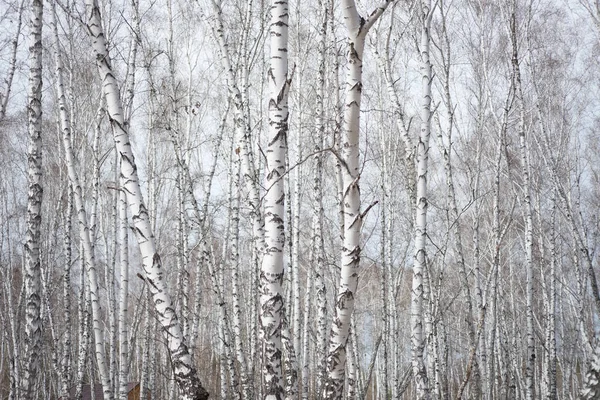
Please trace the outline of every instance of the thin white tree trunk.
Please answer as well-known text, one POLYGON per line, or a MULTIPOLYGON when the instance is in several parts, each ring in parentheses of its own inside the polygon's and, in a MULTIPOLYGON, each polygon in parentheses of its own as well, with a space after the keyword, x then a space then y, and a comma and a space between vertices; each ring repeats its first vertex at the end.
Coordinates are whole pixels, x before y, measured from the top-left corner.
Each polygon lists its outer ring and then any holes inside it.
POLYGON ((430 0, 422 0, 421 5, 421 35, 419 48, 421 59, 421 127, 416 150, 417 172, 416 195, 415 242, 411 304, 411 344, 413 375, 416 385, 416 394, 418 399, 428 399, 430 390, 424 359, 425 341, 423 324, 426 318, 425 303, 425 281, 424 276, 426 267, 427 211, 428 206, 427 193, 428 159, 429 144, 431 125, 431 84, 432 76, 429 50, 430 40, 430 24, 432 13, 430 0))
MULTIPOLYGON (((316 378, 315 393, 322 393, 324 383, 326 379, 327 333, 327 296, 324 276, 326 259, 323 235, 324 208, 323 203, 323 166, 324 158, 323 149, 325 137, 326 120, 325 105, 327 66, 327 31, 330 14, 329 6, 326 1, 320 0, 319 5, 321 16, 321 22, 319 32, 319 62, 317 98, 316 106, 317 138, 317 144, 315 148, 313 182, 313 189, 314 199, 312 224, 313 232, 311 249, 313 255, 311 268, 314 272, 314 289, 316 293, 317 323, 317 331, 315 347, 316 369, 316 378)), ((305 364, 309 361, 305 360, 305 364)))
POLYGON ((129 264, 128 227, 127 202, 125 191, 119 189, 119 227, 120 271, 119 332, 120 355, 119 366, 119 396, 121 400, 127 400, 128 393, 127 392, 129 372, 128 367, 129 346, 128 337, 128 313, 129 269, 129 264))
POLYGON ((519 57, 517 37, 517 1, 513 0, 510 21, 510 35, 512 47, 512 68, 516 103, 519 114, 519 122, 518 129, 524 192, 525 222, 525 253, 526 257, 525 268, 526 273, 525 294, 527 330, 527 351, 525 369, 525 399, 533 400, 535 393, 534 377, 535 373, 535 334, 533 330, 533 208, 531 202, 531 185, 529 177, 529 150, 525 134, 525 108, 519 63, 519 57))
POLYGON ((556 308, 557 298, 556 287, 557 279, 556 272, 558 262, 557 257, 557 242, 556 205, 556 190, 553 190, 552 201, 552 210, 550 234, 550 263, 548 297, 547 317, 546 338, 547 358, 546 364, 547 386, 546 400, 557 400, 557 354, 556 331, 556 308))
POLYGON ((5 80, 6 86, 3 93, 0 93, 0 123, 4 120, 12 88, 15 73, 17 66, 17 60, 19 41, 21 35, 23 11, 26 0, 21 0, 18 11, 17 25, 15 34, 11 43, 11 52, 10 65, 5 80))
POLYGON ((61 363, 61 381, 60 396, 68 396, 72 378, 72 357, 71 322, 71 275, 72 253, 72 228, 73 206, 73 191, 69 182, 68 184, 67 204, 64 219, 64 248, 65 256, 63 276, 63 310, 65 329, 63 340, 63 345, 61 363))
POLYGON ((366 36, 370 28, 386 9, 389 2, 382 3, 365 19, 359 15, 354 0, 342 0, 342 7, 348 42, 345 110, 343 120, 340 158, 343 190, 341 201, 343 205, 344 223, 344 233, 341 258, 341 276, 335 304, 335 314, 332 325, 327 360, 327 380, 323 390, 323 397, 330 399, 342 399, 344 391, 346 360, 346 346, 349 338, 351 316, 354 310, 354 299, 357 287, 361 248, 360 235, 364 215, 361 211, 359 182, 360 176, 359 147, 360 111, 362 88, 362 76, 363 54, 366 36))
POLYGON ((81 399, 83 383, 85 372, 85 367, 87 360, 87 353, 89 341, 89 311, 87 305, 87 287, 85 279, 85 269, 83 261, 81 262, 80 287, 80 291, 78 301, 78 306, 79 328, 78 333, 79 341, 78 346, 77 375, 75 393, 77 399, 81 399))
POLYGON ((311 342, 310 338, 311 318, 311 307, 314 283, 314 275, 315 273, 313 268, 309 268, 307 272, 306 284, 305 284, 304 307, 303 314, 304 322, 301 353, 302 361, 301 386, 300 394, 302 399, 309 399, 310 393, 310 354, 311 342))
POLYGON ((519 137, 522 174, 523 179, 525 216, 526 224, 525 228, 526 272, 526 329, 527 345, 525 379, 525 400, 533 400, 535 393, 534 377, 535 373, 535 336, 533 322, 533 213, 531 198, 530 167, 528 146, 525 134, 525 111, 518 50, 517 25, 517 1, 513 0, 511 7, 510 26, 510 33, 512 48, 512 67, 516 104, 519 115, 518 131, 519 137))
POLYGON ((43 194, 42 179, 42 41, 43 7, 42 0, 31 0, 29 48, 29 54, 28 113, 28 122, 29 142, 27 155, 28 165, 27 227, 25 241, 25 316, 26 320, 25 329, 25 360, 22 381, 22 396, 27 399, 33 397, 38 371, 40 367, 42 331, 41 308, 41 274, 40 245, 42 214, 42 198, 43 194))
POLYGON ((125 122, 118 84, 113 74, 102 25, 102 21, 97 0, 86 0, 87 24, 97 62, 98 71, 103 82, 103 89, 117 150, 121 157, 121 172, 133 222, 134 230, 142 257, 142 262, 153 298, 157 318, 161 325, 165 336, 174 374, 184 400, 201 399, 208 399, 208 394, 201 384, 183 336, 182 330, 168 293, 161 260, 156 248, 147 208, 144 203, 139 182, 136 164, 129 140, 129 136, 125 122))
MULTIPOLYGON (((240 196, 239 187, 240 165, 239 159, 233 155, 231 162, 235 164, 230 174, 231 178, 229 195, 231 208, 228 223, 228 230, 230 247, 229 252, 229 261, 228 266, 231 272, 232 324, 231 334, 234 342, 237 360, 239 364, 240 372, 242 382, 242 399, 249 400, 253 397, 251 381, 248 372, 248 367, 245 350, 242 340, 242 313, 241 296, 239 288, 239 271, 240 267, 239 250, 239 241, 240 233, 239 220, 240 196)), ((223 323, 228 330, 229 328, 229 322, 224 305, 221 309, 224 311, 222 319, 223 323)), ((221 292, 225 289, 221 286, 215 289, 221 292)))

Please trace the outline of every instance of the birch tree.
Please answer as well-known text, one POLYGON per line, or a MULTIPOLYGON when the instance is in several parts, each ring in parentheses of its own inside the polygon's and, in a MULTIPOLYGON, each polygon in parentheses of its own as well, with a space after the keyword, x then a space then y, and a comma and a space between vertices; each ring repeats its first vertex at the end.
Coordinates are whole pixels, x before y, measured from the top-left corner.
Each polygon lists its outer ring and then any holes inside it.
POLYGON ((419 46, 420 56, 421 86, 421 98, 420 113, 421 125, 416 150, 417 176, 416 185, 415 249, 413 267, 412 293, 411 300, 411 346, 413 374, 416 385, 417 399, 428 399, 430 395, 428 379, 423 358, 425 346, 424 332, 425 310, 424 299, 425 287, 424 274, 426 274, 427 260, 426 246, 427 242, 427 211, 428 207, 427 192, 428 161, 429 143, 431 127, 432 68, 429 54, 431 17, 433 13, 430 0, 423 0, 420 5, 420 19, 421 29, 419 46))
POLYGON ((281 399, 283 394, 281 329, 284 322, 284 306, 282 293, 283 269, 283 252, 285 244, 284 224, 285 202, 284 178, 288 127, 288 94, 292 79, 288 75, 288 63, 287 59, 289 11, 287 0, 281 0, 272 2, 271 9, 270 37, 271 55, 270 68, 268 72, 269 90, 269 126, 268 143, 266 151, 266 174, 265 183, 267 190, 264 200, 265 226, 265 250, 262 263, 260 299, 262 336, 264 345, 264 362, 263 371, 265 383, 264 398, 270 400, 281 399))
POLYGON ((525 391, 527 400, 532 400, 534 395, 535 341, 533 321, 533 212, 531 194, 529 151, 525 133, 525 108, 523 94, 518 47, 517 32, 517 1, 513 0, 511 5, 510 28, 510 35, 512 47, 512 63, 515 97, 519 114, 518 132, 519 138, 521 158, 524 193, 524 201, 526 224, 525 228, 526 270, 526 310, 527 330, 526 381, 525 391))
POLYGON ((107 106, 107 112, 113 132, 117 152, 120 154, 121 170, 121 177, 124 183, 123 188, 126 192, 135 232, 142 258, 142 263, 153 299, 158 320, 162 326, 172 364, 173 372, 183 398, 187 400, 208 398, 208 394, 200 382, 184 339, 180 324, 173 308, 164 277, 161 260, 156 248, 148 214, 142 195, 134 157, 129 140, 128 126, 125 124, 122 104, 118 84, 113 74, 103 29, 100 11, 96 0, 86 0, 87 27, 89 35, 92 40, 92 46, 97 62, 98 71, 103 82, 104 95, 107 106))
POLYGON ((29 145, 28 150, 28 190, 27 213, 27 229, 25 241, 25 274, 26 330, 25 367, 23 373, 23 398, 33 397, 36 380, 40 364, 42 332, 41 309, 41 275, 40 242, 42 217, 41 213, 43 189, 42 184, 42 39, 43 5, 41 0, 31 0, 29 51, 28 114, 29 145))
POLYGON ((4 81, 5 85, 4 91, 0 93, 0 123, 5 119, 8 105, 11 94, 14 78, 17 67, 17 57, 21 33, 22 27, 22 20, 24 8, 26 0, 20 0, 18 8, 18 13, 16 31, 11 42, 11 54, 9 70, 4 81))
POLYGON ((119 371, 119 396, 122 400, 127 399, 128 394, 127 392, 129 372, 128 363, 129 354, 128 331, 128 306, 129 284, 129 267, 128 224, 126 193, 119 191, 119 231, 120 239, 119 243, 120 257, 120 282, 119 319, 119 340, 120 348, 119 371))
POLYGON ((343 191, 341 202, 343 204, 344 230, 341 259, 341 271, 339 287, 335 302, 335 313, 331 330, 327 360, 327 379, 323 389, 323 397, 330 399, 341 399, 344 393, 345 373, 347 353, 346 348, 350 331, 350 326, 358 280, 358 273, 361 249, 360 236, 363 219, 368 209, 361 211, 360 188, 359 138, 360 126, 360 110, 362 90, 362 78, 363 56, 367 33, 389 5, 389 1, 381 3, 366 19, 359 14, 354 0, 342 0, 342 9, 347 38, 347 61, 345 106, 343 118, 340 161, 342 165, 342 181, 343 191))

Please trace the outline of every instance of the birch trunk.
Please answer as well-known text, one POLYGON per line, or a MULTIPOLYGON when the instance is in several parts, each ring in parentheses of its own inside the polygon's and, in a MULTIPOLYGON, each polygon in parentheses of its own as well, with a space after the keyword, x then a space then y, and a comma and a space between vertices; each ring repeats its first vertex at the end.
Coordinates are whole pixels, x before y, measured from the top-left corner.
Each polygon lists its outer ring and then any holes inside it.
POLYGON ((78 302, 79 329, 78 333, 79 341, 78 346, 77 375, 75 393, 77 399, 81 399, 82 393, 85 370, 85 366, 87 361, 87 353, 89 341, 89 312, 87 306, 87 286, 85 280, 85 269, 82 261, 81 265, 80 286, 80 292, 78 302))
POLYGON ((23 389, 22 394, 25 399, 30 398, 34 395, 33 391, 40 366, 42 331, 41 308, 41 276, 40 243, 42 217, 41 212, 43 191, 42 182, 42 41, 43 7, 42 0, 32 0, 31 5, 29 48, 29 55, 28 114, 28 130, 29 134, 28 157, 28 189, 27 212, 27 228, 25 240, 25 314, 26 318, 25 359, 22 381, 23 389))
MULTIPOLYGON (((239 214, 240 202, 239 187, 240 165, 239 159, 235 160, 238 157, 233 156, 231 161, 234 165, 230 174, 230 191, 229 195, 231 207, 228 223, 230 249, 228 266, 231 272, 232 321, 233 325, 231 334, 233 337, 237 359, 239 366, 242 384, 242 399, 249 400, 253 398, 253 391, 251 380, 248 373, 248 367, 245 349, 242 342, 242 313, 241 296, 239 288, 239 279, 240 261, 239 256, 240 218, 239 214)), ((225 307, 223 307, 223 322, 228 330, 229 328, 229 322, 225 307)), ((216 289, 222 292, 224 288, 222 286, 216 289)))
POLYGON ((430 24, 432 13, 430 0, 422 0, 421 5, 421 36, 420 40, 421 72, 421 128, 416 150, 417 170, 416 195, 415 242, 411 303, 411 347, 413 374, 416 385, 416 395, 418 399, 428 399, 430 389, 424 361, 425 340, 423 330, 423 324, 426 312, 424 302, 425 292, 424 288, 425 282, 424 276, 426 267, 427 210, 428 206, 427 193, 428 158, 431 121, 431 84, 432 76, 429 50, 430 40, 430 24))
POLYGON ((557 354, 556 331, 556 305, 557 301, 556 286, 557 280, 556 271, 558 262, 557 259, 557 246, 556 242, 557 238, 556 211, 556 190, 553 190, 552 199, 552 210, 550 234, 550 263, 548 296, 546 338, 547 358, 546 364, 547 386, 546 400, 557 400, 557 354))
POLYGON ((526 322, 527 351, 526 355, 525 396, 526 400, 533 400, 535 393, 534 389, 535 359, 535 336, 533 322, 533 212, 531 198, 531 191, 529 157, 529 152, 525 134, 525 111, 518 52, 517 31, 517 1, 513 0, 510 24, 510 33, 512 48, 512 64, 516 103, 519 114, 519 121, 518 128, 524 192, 524 201, 526 225, 525 227, 526 273, 526 322))
POLYGON ((287 0, 273 2, 271 6, 271 24, 270 28, 271 46, 271 59, 268 73, 269 89, 269 122, 268 145, 266 151, 266 174, 265 185, 267 189, 264 200, 265 228, 265 250, 261 269, 260 286, 261 326, 264 354, 263 372, 265 384, 265 399, 273 400, 282 398, 283 392, 281 331, 284 317, 284 307, 282 293, 283 267, 283 252, 285 244, 284 226, 285 200, 284 176, 287 149, 288 117, 288 94, 291 80, 288 76, 288 63, 287 59, 289 10, 287 0))
POLYGON ((17 66, 17 56, 19 44, 19 40, 21 35, 23 11, 26 0, 21 0, 19 7, 16 32, 12 41, 11 42, 11 59, 9 69, 5 80, 6 86, 4 93, 0 93, 0 123, 4 120, 12 88, 15 73, 17 66))
POLYGON ((311 342, 310 338, 311 318, 311 307, 313 292, 315 272, 313 268, 309 268, 306 279, 304 301, 304 308, 303 312, 304 322, 301 353, 302 357, 302 365, 301 384, 300 397, 305 400, 310 399, 310 356, 311 342))
POLYGON ((67 204, 66 211, 64 217, 64 230, 65 234, 64 241, 64 248, 65 256, 63 278, 63 302, 65 331, 63 339, 63 349, 61 361, 61 383, 60 396, 68 396, 72 378, 72 355, 71 324, 71 275, 72 253, 72 227, 73 205, 73 191, 71 185, 68 185, 67 204))
POLYGON ((324 275, 326 260, 323 232, 324 209, 323 204, 323 166, 324 156, 322 152, 325 138, 326 118, 324 102, 326 93, 326 79, 327 41, 328 37, 327 32, 330 10, 326 1, 320 0, 319 4, 322 15, 319 48, 319 72, 317 95, 317 124, 318 136, 314 159, 315 163, 313 179, 313 190, 315 200, 313 218, 313 235, 312 239, 314 279, 316 294, 317 315, 316 358, 317 371, 315 393, 322 393, 323 387, 326 377, 327 337, 327 296, 324 275))
POLYGON ((135 232, 142 258, 142 262, 153 298, 157 318, 162 326, 172 364, 173 372, 184 400, 201 399, 208 399, 208 394, 201 384, 183 336, 181 327, 169 296, 160 257, 156 250, 153 233, 147 209, 143 200, 134 157, 129 140, 129 135, 125 122, 118 84, 113 74, 102 26, 102 21, 97 0, 86 0, 87 24, 97 62, 98 71, 103 82, 104 95, 106 100, 108 114, 113 132, 117 151, 121 157, 121 174, 126 192, 135 232))
POLYGON ((127 400, 128 393, 127 392, 129 372, 128 367, 129 346, 128 339, 128 304, 129 264, 128 227, 127 202, 125 191, 119 190, 119 230, 120 238, 119 242, 120 256, 120 286, 119 321, 119 337, 120 349, 119 372, 119 396, 121 400, 127 400))
POLYGON ((344 229, 341 259, 341 273, 339 287, 335 303, 335 315, 332 324, 326 365, 328 377, 323 390, 323 397, 330 399, 342 399, 344 392, 346 357, 346 348, 350 331, 351 316, 354 310, 354 298, 357 287, 361 248, 360 235, 364 215, 361 211, 359 182, 360 176, 359 149, 360 114, 362 80, 363 52, 368 31, 389 5, 387 1, 383 3, 366 19, 359 15, 354 0, 342 0, 342 7, 348 42, 346 89, 346 98, 342 129, 341 154, 341 170, 343 191, 341 201, 343 205, 344 229))

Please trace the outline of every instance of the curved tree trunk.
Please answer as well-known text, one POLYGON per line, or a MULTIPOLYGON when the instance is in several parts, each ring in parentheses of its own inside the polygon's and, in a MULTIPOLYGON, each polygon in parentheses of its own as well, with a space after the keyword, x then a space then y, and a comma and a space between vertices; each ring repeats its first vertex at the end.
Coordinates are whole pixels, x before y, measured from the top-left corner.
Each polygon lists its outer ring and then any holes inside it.
POLYGON ((163 329, 172 365, 174 376, 184 400, 207 399, 208 394, 201 384, 183 336, 182 330, 169 295, 160 257, 157 252, 148 212, 143 199, 139 182, 136 164, 129 139, 128 129, 124 119, 123 109, 118 84, 113 74, 102 25, 102 21, 97 0, 86 0, 87 24, 97 62, 98 71, 103 82, 104 95, 117 150, 121 158, 121 177, 132 217, 133 227, 142 258, 142 263, 153 299, 157 317, 163 329))

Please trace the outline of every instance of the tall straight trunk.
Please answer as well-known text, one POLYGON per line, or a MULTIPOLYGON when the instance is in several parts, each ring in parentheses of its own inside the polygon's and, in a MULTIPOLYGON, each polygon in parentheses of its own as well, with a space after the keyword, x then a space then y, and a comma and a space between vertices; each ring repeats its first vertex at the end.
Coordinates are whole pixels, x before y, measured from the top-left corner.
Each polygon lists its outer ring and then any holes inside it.
POLYGON ((86 0, 87 24, 103 87, 109 117, 115 141, 116 148, 121 157, 121 174, 126 192, 135 232, 142 258, 142 263, 153 299, 157 318, 162 326, 172 364, 173 372, 184 400, 208 398, 208 394, 201 384, 194 366, 168 291, 160 257, 157 251, 147 209, 144 202, 139 182, 136 164, 129 139, 129 134, 124 119, 123 109, 118 84, 113 74, 103 29, 101 16, 97 0, 86 0))
POLYGON ((556 331, 556 304, 557 300, 556 285, 557 276, 556 271, 558 262, 557 247, 556 200, 556 190, 553 190, 552 201, 552 209, 550 235, 550 258, 549 265, 550 269, 549 274, 547 317, 546 336, 546 342, 547 354, 546 361, 547 365, 546 369, 547 379, 547 387, 546 400, 557 400, 557 354, 556 331))
POLYGON ((525 399, 533 400, 534 396, 535 352, 535 336, 533 322, 533 212, 531 197, 529 151, 525 133, 525 111, 518 50, 517 25, 517 0, 513 0, 510 21, 510 33, 512 48, 512 67, 516 104, 519 115, 518 131, 520 147, 524 193, 524 210, 526 222, 525 230, 526 270, 526 329, 527 345, 525 379, 525 399))
MULTIPOLYGON (((389 270, 387 252, 388 254, 388 207, 388 197, 390 193, 388 186, 388 157, 383 153, 380 179, 381 179, 381 200, 380 204, 381 210, 381 222, 380 265, 380 290, 381 312, 381 353, 380 362, 382 366, 381 370, 381 374, 378 374, 378 382, 381 376, 382 388, 385 397, 388 397, 389 387, 388 363, 389 355, 389 344, 388 340, 389 336, 390 317, 388 300, 389 296, 388 291, 390 287, 388 274, 389 270)), ((385 139, 382 136, 381 141, 382 151, 387 147, 385 139)))
POLYGON ((9 400, 21 400, 21 359, 20 332, 17 328, 17 317, 20 306, 15 307, 11 293, 9 281, 11 283, 13 274, 9 274, 9 280, 5 281, 6 285, 4 291, 7 298, 7 306, 9 317, 10 332, 12 352, 10 360, 11 365, 10 372, 10 379, 9 400))
POLYGON ((25 358, 22 381, 23 388, 22 397, 27 398, 33 397, 33 391, 40 365, 42 330, 41 309, 41 276, 40 243, 42 215, 42 198, 43 194, 42 181, 42 41, 43 7, 42 0, 32 0, 31 4, 29 50, 29 72, 28 95, 28 123, 29 141, 27 158, 28 162, 28 189, 27 212, 27 227, 25 241, 25 315, 26 319, 25 358))
POLYGON ((127 202, 125 191, 119 190, 119 234, 120 264, 120 284, 119 317, 119 340, 120 348, 119 371, 119 396, 121 400, 127 400, 128 395, 127 390, 129 373, 128 366, 129 345, 128 340, 128 304, 129 264, 128 227, 127 202))
POLYGON ((416 193, 415 244, 411 304, 411 347, 413 374, 416 385, 416 394, 418 399, 428 399, 430 389, 424 361, 425 340, 423 331, 426 311, 424 307, 425 287, 426 262, 427 214, 428 203, 427 195, 428 156, 431 125, 431 84, 432 76, 429 50, 430 42, 430 24, 432 13, 430 0, 422 0, 421 5, 421 36, 420 40, 421 72, 421 126, 416 151, 417 170, 416 193))
POLYGON ((282 294, 283 266, 283 252, 285 243, 284 226, 285 200, 284 175, 286 171, 285 164, 287 149, 288 117, 288 95, 291 81, 288 75, 288 30, 289 12, 287 0, 274 0, 271 6, 271 24, 270 28, 271 46, 271 60, 268 72, 269 90, 269 118, 268 145, 266 151, 266 174, 265 185, 267 189, 264 200, 265 230, 265 248, 261 270, 260 285, 261 327, 264 353, 263 370, 265 385, 265 399, 273 400, 282 398, 283 394, 281 330, 284 316, 284 306, 282 294))
POLYGON ((342 7, 348 42, 345 110, 343 119, 340 157, 343 165, 341 169, 343 193, 340 200, 343 206, 344 223, 343 240, 341 255, 341 273, 339 287, 335 303, 335 314, 331 328, 327 361, 327 380, 323 389, 323 397, 330 399, 341 399, 344 393, 345 373, 347 353, 346 348, 350 331, 350 323, 354 308, 354 299, 357 287, 361 248, 360 235, 364 214, 361 209, 359 182, 361 169, 359 157, 360 107, 361 103, 363 52, 367 33, 389 5, 388 1, 383 3, 365 19, 359 15, 354 0, 342 0, 342 7))
POLYGON ((312 316, 311 311, 315 270, 312 268, 308 268, 305 287, 304 304, 303 316, 304 320, 301 354, 302 363, 301 384, 300 397, 305 400, 309 399, 311 390, 310 389, 310 356, 311 342, 310 337, 312 316))
POLYGON ((315 392, 321 394, 326 377, 327 337, 327 297, 324 273, 326 269, 326 259, 323 232, 324 211, 323 202, 323 168, 324 156, 322 152, 324 144, 326 123, 324 102, 326 93, 327 59, 327 31, 330 14, 329 4, 324 0, 320 0, 319 4, 322 17, 319 33, 319 68, 317 96, 317 129, 318 133, 314 159, 315 163, 313 179, 313 191, 315 200, 313 214, 313 235, 312 240, 314 279, 316 295, 317 317, 317 331, 315 353, 317 367, 315 392))
POLYGON ((89 310, 87 306, 87 285, 85 279, 85 268, 83 262, 81 262, 80 287, 80 291, 78 301, 78 314, 79 322, 78 333, 79 341, 78 346, 77 375, 75 390, 75 396, 77 399, 81 399, 83 387, 85 371, 85 366, 87 361, 88 353, 87 355, 89 340, 89 310))
POLYGON ((152 394, 154 386, 152 380, 152 376, 150 364, 150 355, 151 351, 150 347, 152 326, 151 321, 153 320, 150 309, 151 305, 151 295, 146 296, 142 290, 141 300, 144 304, 144 324, 145 328, 141 348, 142 355, 140 377, 140 397, 144 398, 144 399, 152 394))
MULTIPOLYGON (((294 352, 300 363, 301 347, 301 325, 302 317, 300 309, 301 300, 300 291, 300 251, 301 221, 300 217, 301 209, 301 176, 300 165, 302 161, 301 142, 301 135, 299 131, 296 140, 296 147, 297 151, 296 166, 294 176, 294 194, 292 212, 290 221, 291 231, 291 263, 290 267, 292 300, 291 314, 293 319, 291 333, 293 340, 294 348, 294 352)), ((297 387, 297 394, 300 399, 301 396, 299 384, 297 387)), ((290 196, 288 204, 292 201, 290 196)), ((296 372, 299 377, 299 371, 296 372)))
MULTIPOLYGON (((231 328, 225 305, 221 307, 222 313, 222 322, 232 337, 235 348, 236 357, 239 364, 242 388, 241 392, 243 400, 249 400, 253 398, 253 389, 251 379, 248 373, 248 367, 245 348, 243 344, 242 325, 242 300, 239 288, 239 272, 241 264, 239 256, 240 220, 239 212, 240 204, 239 179, 240 173, 240 163, 238 157, 232 156, 231 161, 229 192, 230 213, 228 221, 228 233, 230 246, 228 258, 228 266, 231 272, 231 295, 232 309, 231 328)), ((221 298, 224 287, 221 285, 214 289, 219 291, 221 298)), ((232 346, 231 339, 228 346, 232 346)), ((225 304, 224 299, 222 304, 225 304)))
POLYGON ((72 356, 71 321, 71 275, 72 253, 73 248, 72 243, 72 236, 73 198, 73 191, 71 185, 68 183, 67 205, 64 217, 64 248, 65 256, 63 278, 63 310, 65 329, 63 340, 63 345, 61 363, 61 385, 60 392, 61 396, 68 396, 72 378, 72 356))

